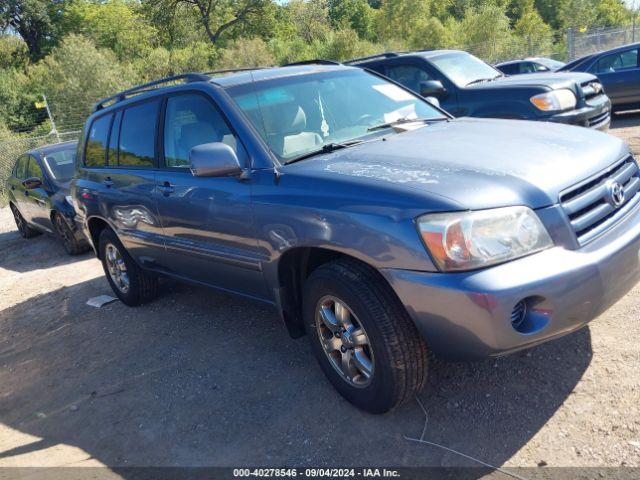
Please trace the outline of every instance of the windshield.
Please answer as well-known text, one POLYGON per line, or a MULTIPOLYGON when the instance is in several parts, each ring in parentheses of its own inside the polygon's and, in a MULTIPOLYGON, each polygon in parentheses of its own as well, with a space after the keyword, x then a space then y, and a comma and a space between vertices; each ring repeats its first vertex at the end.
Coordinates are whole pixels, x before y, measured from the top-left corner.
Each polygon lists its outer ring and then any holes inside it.
POLYGON ((463 87, 475 82, 486 80, 491 80, 502 75, 502 73, 474 56, 463 52, 457 53, 457 52, 428 59, 434 65, 447 77, 458 86, 463 87))
POLYGON ((50 174, 56 182, 67 182, 73 177, 74 171, 74 163, 76 155, 76 151, 74 147, 73 149, 63 150, 48 154, 44 157, 44 161, 50 174))
POLYGON ((437 119, 446 118, 442 113, 420 98, 393 84, 359 69, 342 69, 317 73, 290 76, 231 87, 227 91, 249 119, 277 157, 284 162, 316 152, 324 151, 328 145, 375 137, 388 132, 392 127, 380 128, 381 124, 410 119, 437 119))

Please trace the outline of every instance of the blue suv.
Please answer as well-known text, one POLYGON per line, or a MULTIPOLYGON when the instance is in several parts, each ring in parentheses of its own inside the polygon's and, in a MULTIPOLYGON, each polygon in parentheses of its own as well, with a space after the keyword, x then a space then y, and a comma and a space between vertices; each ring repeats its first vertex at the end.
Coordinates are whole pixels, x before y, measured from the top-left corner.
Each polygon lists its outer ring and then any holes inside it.
POLYGON ((163 275, 250 297, 274 305, 292 337, 307 335, 324 374, 344 397, 367 412, 383 413, 411 398, 425 385, 429 350, 445 357, 470 359, 502 355, 536 345, 578 329, 616 302, 639 279, 640 219, 640 176, 637 164, 621 140, 593 130, 546 123, 491 119, 453 118, 409 90, 360 68, 320 63, 213 75, 188 74, 141 86, 100 102, 88 120, 81 142, 72 193, 79 219, 101 262, 115 295, 132 307, 152 299, 157 294, 157 277, 163 275))

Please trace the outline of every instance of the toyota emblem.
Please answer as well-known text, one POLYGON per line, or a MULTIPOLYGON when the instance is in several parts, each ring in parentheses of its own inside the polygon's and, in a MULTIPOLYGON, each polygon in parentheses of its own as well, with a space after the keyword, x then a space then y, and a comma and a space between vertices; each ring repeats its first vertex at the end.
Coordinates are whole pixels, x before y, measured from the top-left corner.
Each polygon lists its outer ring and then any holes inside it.
POLYGON ((625 199, 625 193, 623 185, 616 181, 612 181, 607 185, 608 195, 608 199, 610 204, 615 207, 619 207, 624 203, 625 199))

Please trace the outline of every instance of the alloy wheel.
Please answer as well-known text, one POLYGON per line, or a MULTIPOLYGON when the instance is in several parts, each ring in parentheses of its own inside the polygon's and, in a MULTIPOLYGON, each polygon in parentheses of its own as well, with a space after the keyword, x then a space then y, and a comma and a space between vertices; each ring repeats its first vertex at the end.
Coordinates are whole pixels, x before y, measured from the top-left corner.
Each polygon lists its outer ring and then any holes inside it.
POLYGON ((111 279, 121 293, 125 294, 129 291, 130 285, 130 280, 126 265, 122 256, 118 248, 111 243, 107 243, 105 250, 105 261, 109 275, 111 279))
POLYGON ((368 337, 362 325, 349 307, 341 300, 332 296, 325 296, 318 302, 315 315, 317 332, 325 354, 333 367, 347 383, 355 387, 364 388, 371 383, 374 373, 374 358, 372 348, 368 337))

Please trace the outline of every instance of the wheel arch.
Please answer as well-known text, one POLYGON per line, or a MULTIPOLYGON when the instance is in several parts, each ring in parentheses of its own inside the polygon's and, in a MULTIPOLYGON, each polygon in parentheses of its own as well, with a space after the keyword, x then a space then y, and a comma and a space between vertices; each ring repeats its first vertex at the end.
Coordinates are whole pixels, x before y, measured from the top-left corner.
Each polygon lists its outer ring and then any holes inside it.
POLYGON ((95 216, 87 219, 87 226, 89 233, 91 243, 93 247, 95 253, 99 260, 101 259, 100 255, 99 242, 100 235, 102 231, 106 228, 108 228, 115 232, 111 225, 104 219, 100 217, 95 216))
POLYGON ((349 260, 364 265, 379 276, 389 288, 391 288, 384 276, 371 264, 361 259, 337 249, 313 246, 300 246, 289 249, 279 257, 277 265, 277 294, 276 294, 278 309, 288 331, 292 338, 299 338, 305 334, 302 311, 302 291, 304 283, 311 273, 319 267, 327 263, 340 259, 349 260))

